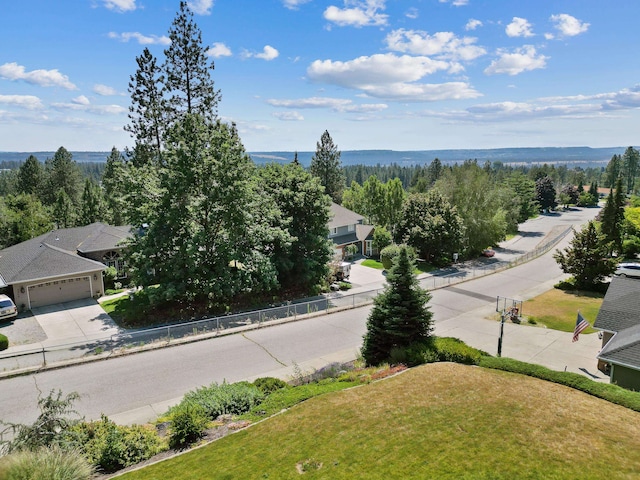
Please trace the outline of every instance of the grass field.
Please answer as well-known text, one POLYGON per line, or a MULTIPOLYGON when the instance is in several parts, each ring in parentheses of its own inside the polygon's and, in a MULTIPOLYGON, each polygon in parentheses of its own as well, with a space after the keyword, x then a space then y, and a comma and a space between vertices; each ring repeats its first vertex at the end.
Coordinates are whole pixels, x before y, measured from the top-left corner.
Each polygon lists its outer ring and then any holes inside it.
MULTIPOLYGON (((424 262, 416 262, 416 268, 414 273, 417 274, 424 273, 428 273, 436 268, 431 265, 424 262)), ((383 264, 379 261, 372 259, 366 259, 361 262, 362 267, 363 266, 380 270, 384 270, 383 264)))
POLYGON ((360 387, 316 397, 272 418, 203 447, 174 458, 120 477, 124 480, 285 479, 309 478, 338 479, 600 479, 636 478, 640 461, 640 414, 563 386, 524 376, 481 368, 448 363, 437 363, 414 368, 394 377, 360 387))
MULTIPOLYGON (((523 317, 534 320, 536 324, 560 331, 572 332, 575 326, 578 309, 591 326, 594 323, 603 300, 604 294, 585 292, 570 292, 557 289, 553 289, 523 303, 523 317)), ((596 331, 590 326, 583 334, 592 333, 596 331)))

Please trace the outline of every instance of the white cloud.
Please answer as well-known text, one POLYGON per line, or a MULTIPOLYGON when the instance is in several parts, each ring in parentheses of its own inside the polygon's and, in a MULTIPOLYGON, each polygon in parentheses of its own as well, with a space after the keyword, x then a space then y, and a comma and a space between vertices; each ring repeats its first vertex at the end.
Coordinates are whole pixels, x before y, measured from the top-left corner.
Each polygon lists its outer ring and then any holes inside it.
POLYGON ((281 120, 286 121, 303 121, 304 117, 300 114, 297 112, 294 111, 290 112, 276 112, 272 113, 273 116, 281 120))
POLYGON ((526 19, 518 17, 513 17, 512 22, 508 24, 505 30, 506 34, 510 37, 530 37, 534 35, 532 31, 532 26, 526 19))
POLYGON ((347 113, 359 112, 357 113, 379 111, 388 108, 387 104, 354 104, 352 100, 326 97, 308 97, 310 98, 281 100, 273 99, 267 100, 267 103, 275 107, 303 109, 329 109, 336 112, 349 112, 347 113))
POLYGON ((369 96, 398 101, 413 101, 417 102, 450 99, 473 98, 481 95, 465 82, 453 82, 441 84, 425 84, 415 83, 425 76, 444 70, 450 70, 452 66, 449 62, 434 60, 424 56, 397 56, 391 53, 365 56, 346 62, 326 60, 316 60, 308 67, 307 72, 308 77, 311 81, 332 84, 361 91, 369 96))
POLYGON ((225 57, 231 56, 232 54, 231 50, 225 44, 221 42, 216 42, 207 50, 206 55, 210 57, 216 58, 225 57))
POLYGON ((538 54, 534 46, 526 45, 510 53, 504 50, 498 50, 499 58, 493 61, 490 66, 485 69, 484 73, 489 75, 498 74, 507 74, 513 76, 521 73, 525 71, 529 71, 544 68, 546 64, 547 57, 541 54, 538 54))
POLYGON ((115 115, 119 115, 128 111, 128 109, 119 105, 92 105, 87 97, 83 95, 75 98, 69 103, 60 102, 58 103, 52 103, 51 105, 55 110, 64 111, 68 110, 85 112, 100 115, 108 114, 115 115))
POLYGON ((91 104, 89 100, 86 96, 82 95, 81 95, 71 100, 75 104, 86 106, 91 104))
POLYGON ((118 95, 118 92, 113 88, 106 85, 100 84, 96 84, 93 88, 93 92, 99 95, 104 96, 109 96, 118 95))
POLYGON ((120 12, 132 11, 137 8, 136 4, 136 0, 104 0, 104 5, 106 8, 120 12))
POLYGON ((554 23, 554 27, 559 31, 562 36, 567 37, 578 35, 587 31, 590 24, 579 20, 572 16, 567 14, 559 14, 550 16, 550 21, 554 23))
POLYGON ((292 10, 296 10, 299 6, 309 2, 310 0, 283 0, 283 5, 287 8, 292 10))
POLYGON ((273 47, 269 45, 267 45, 263 48, 263 52, 258 54, 255 54, 254 57, 268 61, 270 61, 278 57, 280 55, 279 54, 278 50, 273 47))
POLYGON ((464 6, 468 5, 469 1, 470 0, 439 0, 441 4, 442 3, 450 3, 455 6, 464 6))
POLYGON ((411 19, 417 19, 419 16, 418 10, 414 7, 412 7, 408 9, 405 15, 407 17, 411 19))
POLYGON ((273 47, 266 45, 261 53, 256 53, 245 51, 241 54, 243 58, 255 58, 262 59, 268 61, 273 60, 279 56, 278 50, 273 47))
POLYGON ((21 80, 31 84, 47 87, 54 86, 58 86, 70 90, 76 90, 77 88, 74 84, 70 82, 68 77, 60 73, 57 69, 49 70, 40 69, 27 72, 24 66, 19 65, 15 62, 0 65, 0 77, 8 80, 15 81, 21 80))
POLYGON ((378 12, 385 9, 385 0, 344 0, 345 8, 341 8, 331 5, 323 13, 325 19, 340 26, 353 26, 357 27, 370 26, 382 26, 387 24, 388 15, 378 12))
POLYGON ((433 55, 443 59, 461 60, 468 61, 472 60, 486 54, 486 49, 473 44, 478 40, 476 38, 468 37, 459 38, 453 32, 437 32, 433 36, 423 31, 398 29, 393 31, 388 34, 385 40, 389 49, 401 52, 428 56, 433 55))
POLYGON ((187 3, 189 7, 195 14, 202 15, 209 15, 213 6, 213 0, 192 0, 187 3))
POLYGON ((139 44, 144 45, 156 44, 163 45, 170 45, 171 42, 168 36, 144 35, 138 32, 122 32, 124 33, 109 32, 108 37, 114 39, 120 40, 122 42, 128 42, 133 39, 133 40, 137 40, 139 44))
POLYGON ((27 95, 0 95, 0 104, 10 105, 31 110, 40 109, 43 107, 41 100, 37 96, 27 95))
POLYGON ((483 24, 480 20, 474 19, 469 19, 469 20, 465 26, 465 30, 470 31, 472 31, 479 27, 483 26, 483 24))

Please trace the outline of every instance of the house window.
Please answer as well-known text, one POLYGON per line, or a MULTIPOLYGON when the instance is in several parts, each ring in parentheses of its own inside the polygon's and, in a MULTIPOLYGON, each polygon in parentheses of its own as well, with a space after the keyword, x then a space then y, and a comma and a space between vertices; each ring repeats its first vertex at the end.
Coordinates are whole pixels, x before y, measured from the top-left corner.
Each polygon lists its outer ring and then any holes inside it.
POLYGON ((352 224, 348 225, 348 232, 352 232, 355 231, 355 224, 352 224))
POLYGON ((116 278, 127 278, 126 266, 126 262, 121 257, 119 253, 115 251, 111 251, 106 253, 103 257, 103 263, 108 267, 114 267, 116 270, 116 278))
POLYGON ((330 234, 333 235, 337 235, 338 231, 338 228, 336 227, 332 228, 331 229, 330 234))
POLYGON ((371 256, 373 251, 372 244, 372 240, 366 240, 365 243, 365 255, 367 256, 371 256))

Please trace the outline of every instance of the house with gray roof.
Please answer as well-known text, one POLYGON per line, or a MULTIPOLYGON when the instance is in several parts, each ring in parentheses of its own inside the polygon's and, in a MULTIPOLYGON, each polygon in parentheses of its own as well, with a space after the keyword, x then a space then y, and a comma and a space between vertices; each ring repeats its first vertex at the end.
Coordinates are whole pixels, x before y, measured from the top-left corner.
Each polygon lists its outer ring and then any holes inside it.
POLYGON ((611 383, 615 383, 623 387, 640 391, 640 279, 613 277, 593 327, 602 331, 602 348, 598 356, 598 369, 609 373, 611 383))
POLYGON ((329 239, 333 242, 337 257, 344 258, 345 248, 349 245, 356 245, 358 254, 369 256, 379 253, 373 246, 373 235, 375 228, 373 225, 368 225, 364 224, 364 217, 342 206, 332 202, 330 209, 331 211, 331 218, 328 223, 329 233, 329 239))
POLYGON ((97 222, 87 226, 55 230, 13 246, 0 250, 0 288, 8 288, 18 308, 22 310, 84 298, 100 296, 104 294, 102 273, 108 265, 115 267, 120 277, 125 275, 124 263, 121 257, 122 244, 130 235, 130 226, 114 227, 97 222))

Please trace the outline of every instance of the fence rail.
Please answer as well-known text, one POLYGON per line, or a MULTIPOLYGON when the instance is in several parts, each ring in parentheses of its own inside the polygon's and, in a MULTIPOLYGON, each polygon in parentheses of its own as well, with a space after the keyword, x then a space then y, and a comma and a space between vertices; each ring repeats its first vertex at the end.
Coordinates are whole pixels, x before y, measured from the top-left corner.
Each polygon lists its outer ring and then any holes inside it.
MULTIPOLYGON (((107 337, 76 343, 36 348, 16 353, 0 354, 0 374, 26 369, 30 370, 52 365, 116 355, 135 349, 140 349, 179 342, 192 337, 215 336, 227 332, 267 325, 288 320, 294 320, 321 312, 326 313, 340 309, 354 308, 370 304, 381 290, 377 289, 353 294, 332 293, 327 296, 303 302, 293 303, 261 310, 222 316, 146 329, 128 331, 107 337)), ((547 252, 571 231, 569 227, 531 251, 510 262, 497 262, 482 266, 467 266, 463 269, 441 275, 436 275, 419 280, 423 288, 433 290, 501 271, 526 262, 547 252)))

